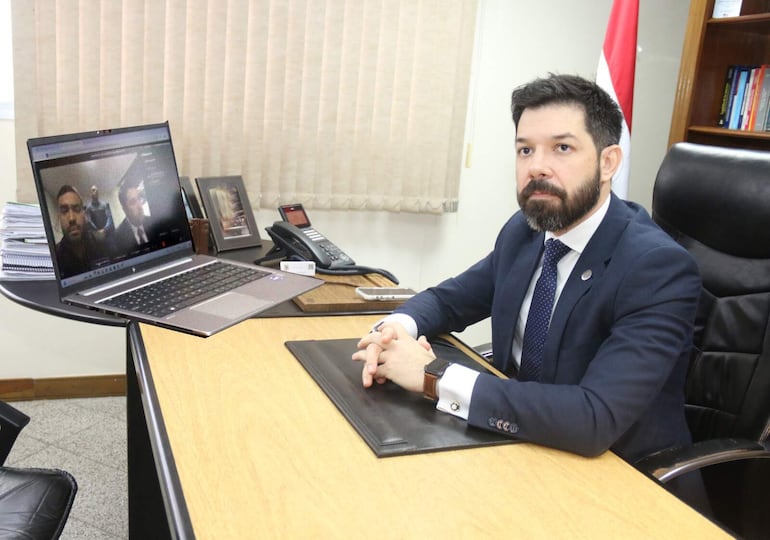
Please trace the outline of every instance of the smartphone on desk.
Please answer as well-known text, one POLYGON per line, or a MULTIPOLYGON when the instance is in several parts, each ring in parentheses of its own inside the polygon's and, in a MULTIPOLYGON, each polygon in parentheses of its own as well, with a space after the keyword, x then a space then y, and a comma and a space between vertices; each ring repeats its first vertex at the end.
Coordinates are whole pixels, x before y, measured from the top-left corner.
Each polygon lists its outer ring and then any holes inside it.
POLYGON ((360 297, 366 300, 377 300, 381 301, 409 299, 417 293, 412 288, 392 287, 356 287, 356 294, 360 297))

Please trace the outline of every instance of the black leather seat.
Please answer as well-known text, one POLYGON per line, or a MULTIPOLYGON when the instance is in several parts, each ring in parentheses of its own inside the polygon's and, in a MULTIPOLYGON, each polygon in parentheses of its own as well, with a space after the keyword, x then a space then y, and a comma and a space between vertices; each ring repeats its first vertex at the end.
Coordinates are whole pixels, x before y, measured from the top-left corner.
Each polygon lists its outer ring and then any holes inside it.
POLYGON ((0 401, 0 539, 46 540, 59 538, 64 528, 77 491, 77 482, 68 472, 55 469, 14 468, 3 466, 19 433, 29 423, 29 417, 6 403, 0 401))
POLYGON ((670 149, 659 169, 653 193, 653 219, 694 256, 702 273, 703 289, 696 321, 693 352, 686 385, 686 415, 695 444, 690 447, 664 450, 637 463, 638 467, 666 484, 695 471, 702 475, 712 517, 733 533, 746 538, 767 538, 770 534, 770 335, 768 328, 770 317, 770 153, 683 143, 678 143, 670 149))

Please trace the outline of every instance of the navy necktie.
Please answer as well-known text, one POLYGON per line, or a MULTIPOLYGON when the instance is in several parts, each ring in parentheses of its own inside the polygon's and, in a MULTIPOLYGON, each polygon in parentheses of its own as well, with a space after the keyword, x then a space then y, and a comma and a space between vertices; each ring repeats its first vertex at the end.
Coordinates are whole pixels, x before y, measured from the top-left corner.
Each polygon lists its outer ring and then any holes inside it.
POLYGON ((561 258, 569 252, 570 248, 558 240, 550 239, 546 241, 541 275, 536 283, 531 304, 528 315, 523 339, 521 360, 518 380, 538 381, 542 367, 542 356, 552 313, 556 288, 557 274, 557 264, 561 258))

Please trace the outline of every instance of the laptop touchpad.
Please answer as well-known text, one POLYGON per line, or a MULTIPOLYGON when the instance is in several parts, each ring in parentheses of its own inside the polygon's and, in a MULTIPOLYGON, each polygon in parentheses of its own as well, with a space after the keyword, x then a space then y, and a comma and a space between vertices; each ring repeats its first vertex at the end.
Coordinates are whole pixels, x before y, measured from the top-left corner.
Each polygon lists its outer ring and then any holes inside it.
POLYGON ((204 302, 191 308, 192 311, 198 311, 221 317, 238 317, 257 310, 270 304, 270 302, 239 293, 231 292, 204 302))

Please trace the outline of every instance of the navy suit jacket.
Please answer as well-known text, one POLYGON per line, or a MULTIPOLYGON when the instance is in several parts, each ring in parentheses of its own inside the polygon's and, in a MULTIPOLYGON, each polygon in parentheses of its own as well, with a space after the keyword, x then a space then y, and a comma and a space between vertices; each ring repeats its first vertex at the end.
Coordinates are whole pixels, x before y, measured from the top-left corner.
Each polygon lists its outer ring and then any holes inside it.
MULTIPOLYGON (((124 218, 115 231, 114 236, 114 242, 117 256, 129 253, 139 248, 132 227, 127 218, 124 218)), ((146 218, 143 225, 149 243, 154 244, 158 243, 157 232, 158 228, 155 223, 146 218)))
MULTIPOLYGON (((607 214, 584 250, 567 281, 557 303, 545 345, 542 374, 539 382, 521 382, 480 374, 473 391, 468 420, 471 425, 506 433, 516 438, 585 455, 597 455, 610 448, 629 462, 660 449, 691 441, 684 415, 684 385, 701 282, 697 266, 692 257, 653 222, 647 212, 636 204, 620 200, 613 194, 607 214)), ((415 319, 419 333, 430 337, 446 331, 458 331, 491 315, 494 363, 500 370, 512 375, 517 371, 511 357, 513 335, 520 308, 543 249, 544 234, 533 231, 519 211, 502 228, 492 253, 461 274, 413 297, 395 311, 407 313, 415 319)))

